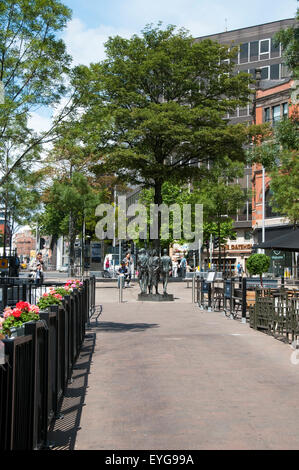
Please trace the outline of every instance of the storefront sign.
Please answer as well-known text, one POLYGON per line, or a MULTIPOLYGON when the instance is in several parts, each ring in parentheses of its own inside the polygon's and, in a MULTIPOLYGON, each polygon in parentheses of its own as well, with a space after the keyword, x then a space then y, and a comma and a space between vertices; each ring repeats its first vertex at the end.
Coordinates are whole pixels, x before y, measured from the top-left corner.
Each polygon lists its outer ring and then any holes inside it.
POLYGON ((246 250, 250 250, 252 249, 252 245, 250 244, 238 244, 234 245, 226 245, 225 248, 227 250, 241 251, 246 250))
POLYGON ((275 250, 273 250, 271 256, 272 259, 275 260, 284 260, 285 258, 285 254, 283 252, 275 250))

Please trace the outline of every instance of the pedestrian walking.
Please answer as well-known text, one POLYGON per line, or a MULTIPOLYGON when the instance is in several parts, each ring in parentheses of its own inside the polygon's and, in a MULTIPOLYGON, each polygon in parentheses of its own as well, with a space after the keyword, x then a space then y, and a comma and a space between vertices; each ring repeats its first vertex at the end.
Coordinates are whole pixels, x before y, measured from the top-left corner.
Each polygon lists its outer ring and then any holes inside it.
POLYGON ((130 252, 128 252, 125 257, 124 262, 127 268, 127 278, 128 280, 127 287, 130 287, 131 284, 132 274, 134 267, 134 261, 132 256, 130 252))
POLYGON ((240 262, 238 262, 237 267, 237 271, 239 276, 241 276, 243 271, 243 270, 242 266, 240 262))
POLYGON ((32 262, 30 266, 31 272, 31 276, 35 281, 36 284, 39 285, 43 283, 44 277, 44 264, 41 251, 36 255, 36 259, 32 262))
POLYGON ((180 265, 181 269, 181 277, 184 278, 186 277, 187 261, 184 255, 183 258, 182 257, 180 265))
POLYGON ((178 265, 178 263, 176 259, 174 258, 173 257, 172 264, 172 275, 173 277, 177 277, 178 265))

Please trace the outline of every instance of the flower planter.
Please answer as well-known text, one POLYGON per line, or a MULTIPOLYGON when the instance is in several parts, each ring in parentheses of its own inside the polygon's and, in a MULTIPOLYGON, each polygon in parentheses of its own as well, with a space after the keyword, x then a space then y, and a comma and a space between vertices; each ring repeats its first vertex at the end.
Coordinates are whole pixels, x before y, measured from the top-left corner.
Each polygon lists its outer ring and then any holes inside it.
POLYGON ((11 338, 19 337, 21 336, 25 336, 25 324, 22 325, 18 327, 14 327, 10 329, 11 334, 10 337, 11 338))

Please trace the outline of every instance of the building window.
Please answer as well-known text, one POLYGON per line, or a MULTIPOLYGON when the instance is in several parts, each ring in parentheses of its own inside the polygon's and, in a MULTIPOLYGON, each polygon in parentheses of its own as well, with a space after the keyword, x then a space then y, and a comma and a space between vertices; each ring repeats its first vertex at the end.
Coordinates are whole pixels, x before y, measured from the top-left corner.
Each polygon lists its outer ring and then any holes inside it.
POLYGON ((270 79, 269 78, 269 66, 265 67, 262 67, 261 70, 261 79, 264 80, 270 79))
POLYGON ((270 113, 270 108, 268 107, 269 108, 265 108, 264 111, 264 122, 270 122, 271 118, 270 113))
POLYGON ((250 61, 253 62, 258 60, 259 46, 259 42, 257 41, 254 41, 250 42, 250 61))
POLYGON ((260 60, 269 59, 270 41, 269 39, 264 39, 259 42, 259 55, 260 60))
POLYGON ((289 118, 288 117, 288 103, 283 103, 282 106, 282 115, 283 119, 289 118))
POLYGON ((272 107, 272 121, 274 125, 276 122, 280 121, 281 117, 280 105, 277 105, 272 107))
POLYGON ((278 80, 280 77, 280 64, 272 64, 270 67, 270 79, 273 80, 278 80))
POLYGON ((271 40, 271 58, 281 57, 280 56, 280 45, 275 46, 274 44, 273 37, 271 40))
POLYGON ((248 43, 245 43, 240 45, 240 63, 247 63, 248 61, 248 43))

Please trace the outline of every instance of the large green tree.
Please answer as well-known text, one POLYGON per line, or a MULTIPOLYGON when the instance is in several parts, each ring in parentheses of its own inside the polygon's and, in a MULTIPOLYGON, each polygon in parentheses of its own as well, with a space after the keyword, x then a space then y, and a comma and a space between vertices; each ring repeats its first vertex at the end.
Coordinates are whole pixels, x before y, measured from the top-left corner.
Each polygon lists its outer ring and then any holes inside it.
POLYGON ((66 175, 62 178, 54 180, 53 184, 45 191, 43 198, 44 210, 40 213, 36 219, 41 233, 47 235, 51 235, 56 238, 64 235, 68 238, 69 244, 69 261, 70 275, 74 275, 75 251, 75 242, 77 236, 84 238, 83 230, 86 224, 87 230, 93 231, 96 223, 94 215, 96 206, 105 200, 105 193, 97 190, 90 185, 87 177, 81 173, 77 172, 73 172, 70 177, 66 175))
POLYGON ((36 160, 40 158, 41 145, 49 140, 52 130, 69 112, 70 107, 67 106, 57 113, 48 131, 38 133, 29 126, 29 116, 40 108, 52 107, 59 103, 66 91, 64 79, 69 71, 71 59, 62 40, 58 37, 65 26, 71 15, 70 10, 58 0, 2 0, 0 4, 0 81, 4 89, 4 103, 0 105, 0 183, 3 184, 8 176, 26 159, 36 160))
POLYGON ((96 137, 99 163, 94 170, 100 175, 106 172, 114 173, 123 181, 153 189, 155 204, 162 204, 162 187, 165 182, 184 184, 195 178, 204 178, 208 172, 208 165, 229 156, 233 161, 244 158, 243 145, 245 135, 243 125, 230 125, 226 118, 228 113, 247 104, 250 91, 248 87, 249 75, 241 73, 236 76, 233 72, 233 61, 227 61, 235 56, 236 52, 223 45, 209 40, 197 42, 184 30, 177 31, 173 25, 163 30, 160 25, 154 27, 150 25, 143 30, 141 36, 134 35, 130 40, 119 37, 110 38, 106 44, 107 59, 100 63, 92 65, 88 72, 90 93, 93 97, 87 108, 87 114, 98 116, 99 112, 110 119, 110 125, 100 129, 96 137))
POLYGON ((270 136, 259 145, 254 146, 249 153, 249 161, 261 163, 265 168, 271 179, 269 184, 272 191, 272 196, 270 203, 276 211, 288 218, 295 228, 299 221, 299 124, 299 116, 295 112, 291 117, 276 124, 270 136))

